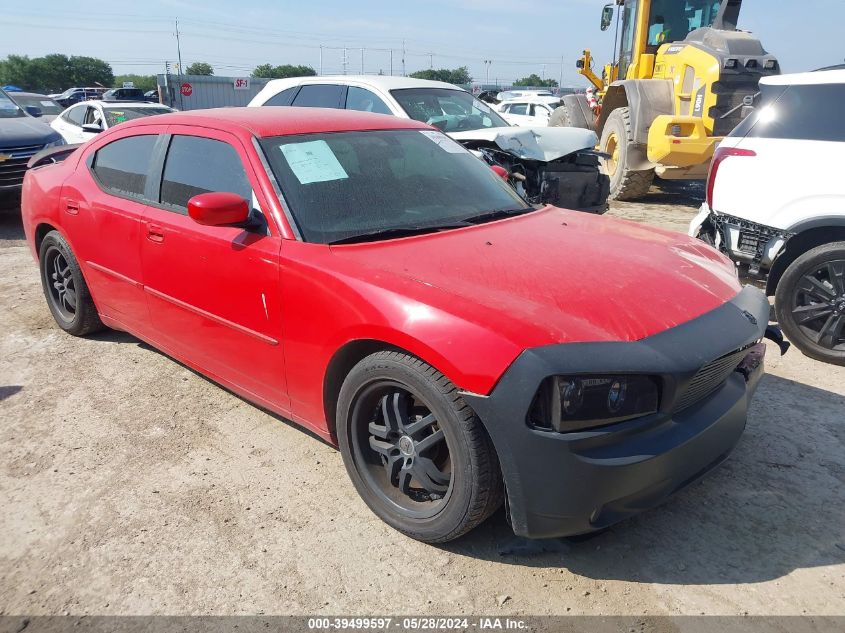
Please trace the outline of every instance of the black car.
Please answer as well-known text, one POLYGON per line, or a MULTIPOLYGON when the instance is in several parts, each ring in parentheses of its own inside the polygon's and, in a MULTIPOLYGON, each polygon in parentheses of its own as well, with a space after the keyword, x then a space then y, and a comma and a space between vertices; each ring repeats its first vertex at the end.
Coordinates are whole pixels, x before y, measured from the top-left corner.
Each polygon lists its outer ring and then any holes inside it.
POLYGON ((0 193, 15 192, 20 190, 27 167, 27 163, 31 157, 46 147, 64 145, 65 142, 60 134, 42 121, 30 115, 10 98, 6 92, 0 90, 0 193))
POLYGON ((101 99, 106 89, 101 87, 74 87, 67 90, 53 99, 65 108, 79 102, 94 99, 101 99))
POLYGON ((103 94, 102 99, 104 101, 126 101, 141 102, 146 101, 145 94, 141 89, 135 88, 118 88, 107 91, 103 94))
POLYGON ((10 92, 6 94, 19 106, 32 116, 37 118, 41 117, 43 122, 48 123, 57 117, 63 110, 62 106, 53 99, 46 95, 36 93, 24 92, 10 92))

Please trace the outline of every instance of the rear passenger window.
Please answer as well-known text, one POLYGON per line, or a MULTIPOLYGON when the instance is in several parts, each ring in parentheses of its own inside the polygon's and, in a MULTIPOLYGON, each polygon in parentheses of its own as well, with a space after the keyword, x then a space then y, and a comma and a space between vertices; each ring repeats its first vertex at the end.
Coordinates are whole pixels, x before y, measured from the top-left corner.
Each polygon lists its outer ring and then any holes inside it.
POLYGON ((294 96, 299 89, 299 85, 294 87, 289 88, 280 92, 269 99, 262 105, 269 106, 290 106, 294 96))
POLYGON ((386 104, 377 96, 369 90, 351 85, 348 89, 346 104, 346 109, 359 111, 363 111, 390 115, 392 113, 386 104))
POLYGON ((87 109, 86 105, 70 109, 65 115, 65 118, 70 122, 78 126, 82 126, 83 120, 87 109))
MULTIPOLYGON (((101 186, 109 192, 120 196, 138 199, 143 198, 148 173, 155 143, 158 135, 140 135, 121 139, 107 145, 97 151, 92 166, 92 170, 101 186)), ((84 112, 86 108, 78 108, 79 112, 84 112)))
POLYGON ((512 104, 508 112, 515 115, 528 115, 528 104, 522 104, 512 104))
POLYGON ((746 133, 749 138, 780 139, 845 142, 845 114, 842 109, 845 98, 845 84, 824 84, 822 85, 794 85, 789 87, 779 95, 766 85, 763 89, 763 105, 759 108, 733 131, 730 136, 742 136, 746 133))
POLYGON ((339 108, 343 107, 341 102, 344 92, 344 86, 326 84, 328 85, 319 84, 317 85, 303 85, 293 102, 294 106, 306 107, 339 108))
POLYGON ((248 201, 252 199, 252 189, 237 151, 229 144, 221 141, 199 137, 176 135, 172 138, 165 164, 161 186, 160 202, 178 212, 186 213, 188 201, 194 196, 210 192, 227 192, 236 193, 248 201))

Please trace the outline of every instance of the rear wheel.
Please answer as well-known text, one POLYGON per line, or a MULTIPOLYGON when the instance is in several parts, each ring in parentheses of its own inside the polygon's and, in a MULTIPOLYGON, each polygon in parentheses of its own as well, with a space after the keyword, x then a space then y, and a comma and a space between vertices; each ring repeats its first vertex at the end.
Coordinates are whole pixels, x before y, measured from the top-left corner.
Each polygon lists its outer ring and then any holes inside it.
POLYGON ((609 156, 605 161, 606 169, 611 181, 611 199, 626 201, 636 200, 648 194, 654 179, 654 169, 642 170, 633 170, 628 168, 631 150, 634 144, 633 131, 628 107, 615 109, 608 117, 603 130, 600 145, 600 150, 609 156))
POLYGON ((104 328, 96 309, 76 258, 63 236, 57 231, 51 231, 44 237, 39 250, 39 261, 43 291, 51 312, 56 322, 64 331, 77 336, 82 336, 104 328))
POLYGON ((374 513, 391 526, 413 538, 427 542, 446 542, 461 536, 489 517, 501 505, 503 493, 497 458, 491 442, 477 417, 463 401, 454 385, 441 374, 420 360, 398 352, 384 351, 367 357, 355 366, 345 380, 338 399, 337 427, 340 449, 349 475, 358 492, 374 513))
POLYGON ((806 355, 817 360, 839 365, 845 365, 845 241, 822 245, 805 253, 789 266, 780 281, 776 290, 775 307, 778 320, 789 340, 806 355))

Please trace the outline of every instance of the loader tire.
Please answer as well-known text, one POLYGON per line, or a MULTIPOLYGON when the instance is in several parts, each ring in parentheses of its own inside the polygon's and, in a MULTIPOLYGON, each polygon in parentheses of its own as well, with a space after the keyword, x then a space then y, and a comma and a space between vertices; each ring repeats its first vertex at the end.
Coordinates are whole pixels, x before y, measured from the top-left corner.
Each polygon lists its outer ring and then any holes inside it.
POLYGON ((634 144, 633 131, 629 108, 625 107, 614 110, 607 119, 602 133, 599 150, 611 156, 604 162, 611 181, 611 199, 622 201, 631 201, 639 199, 648 194, 654 179, 655 174, 654 169, 642 170, 633 170, 628 167, 629 158, 634 144))
POLYGON ((569 126, 594 131, 594 116, 585 95, 566 95, 563 99, 563 105, 566 110, 569 122, 569 126))

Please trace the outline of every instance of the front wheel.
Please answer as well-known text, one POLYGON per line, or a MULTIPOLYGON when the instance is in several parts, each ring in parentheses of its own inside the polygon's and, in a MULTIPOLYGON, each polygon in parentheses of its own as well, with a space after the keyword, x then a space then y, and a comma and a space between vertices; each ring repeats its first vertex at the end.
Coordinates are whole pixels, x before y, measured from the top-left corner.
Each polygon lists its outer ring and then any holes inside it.
POLYGON ((503 489, 496 453, 480 421, 459 395, 455 386, 439 372, 418 359, 398 352, 386 351, 367 356, 353 368, 342 385, 337 406, 337 428, 339 445, 347 471, 359 494, 374 513, 397 530, 417 540, 434 543, 448 542, 468 532, 486 519, 502 504, 503 489))
POLYGON ((630 153, 635 150, 634 143, 633 128, 629 108, 625 107, 613 110, 607 119, 603 129, 600 144, 600 150, 609 156, 605 160, 606 171, 610 179, 611 200, 628 201, 638 200, 648 194, 652 185, 655 175, 654 169, 640 170, 635 170, 628 168, 631 161, 630 153))
POLYGON ((789 340, 806 355, 817 360, 839 365, 845 365, 845 241, 819 246, 803 254, 788 267, 777 287, 775 299, 775 308, 778 320, 789 340))

